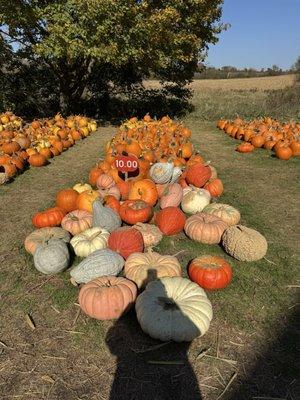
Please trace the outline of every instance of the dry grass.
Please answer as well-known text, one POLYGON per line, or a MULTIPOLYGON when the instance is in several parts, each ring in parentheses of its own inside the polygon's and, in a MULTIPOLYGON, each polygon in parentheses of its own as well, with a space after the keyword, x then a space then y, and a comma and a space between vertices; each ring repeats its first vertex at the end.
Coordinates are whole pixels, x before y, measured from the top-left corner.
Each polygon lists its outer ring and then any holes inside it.
MULTIPOLYGON (((191 85, 191 89, 197 92, 202 91, 213 89, 214 90, 222 90, 226 91, 235 90, 277 90, 292 86, 296 77, 292 74, 288 75, 269 77, 249 78, 239 79, 215 79, 197 80, 193 81, 191 85)), ((152 88, 159 88, 160 86, 159 82, 154 80, 150 80, 146 82, 146 86, 152 88)))

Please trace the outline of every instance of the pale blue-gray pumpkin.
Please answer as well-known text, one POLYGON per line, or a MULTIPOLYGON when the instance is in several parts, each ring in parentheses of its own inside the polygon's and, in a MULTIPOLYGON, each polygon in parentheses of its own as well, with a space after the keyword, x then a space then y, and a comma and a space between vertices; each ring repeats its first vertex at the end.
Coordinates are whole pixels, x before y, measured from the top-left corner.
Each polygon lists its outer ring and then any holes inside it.
POLYGON ((114 231, 115 230, 120 227, 122 223, 121 219, 117 213, 115 211, 108 207, 103 206, 101 200, 95 200, 93 203, 93 227, 100 227, 110 232, 114 231))
POLYGON ((36 269, 44 274, 50 275, 55 274, 61 272, 67 268, 69 264, 70 258, 69 251, 66 243, 61 240, 57 239, 50 239, 50 240, 41 245, 39 245, 35 251, 34 256, 34 264, 36 269))
POLYGON ((123 258, 117 253, 109 249, 103 249, 101 250, 97 250, 92 253, 80 263, 76 266, 70 271, 71 279, 72 282, 81 283, 86 283, 98 277, 105 276, 115 276, 119 274, 123 268, 125 262, 123 258))

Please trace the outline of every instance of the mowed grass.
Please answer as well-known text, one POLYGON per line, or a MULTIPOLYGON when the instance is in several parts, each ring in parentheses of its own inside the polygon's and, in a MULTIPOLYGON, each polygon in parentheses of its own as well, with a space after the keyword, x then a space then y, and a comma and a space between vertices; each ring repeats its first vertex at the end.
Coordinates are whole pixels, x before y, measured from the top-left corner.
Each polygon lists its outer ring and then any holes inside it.
MULTIPOLYGON (((97 133, 54 160, 45 168, 28 170, 9 185, 0 188, 0 220, 2 225, 0 247, 1 341, 15 350, 4 349, 0 371, 0 378, 5 382, 3 396, 10 398, 28 393, 31 400, 40 399, 109 398, 110 387, 115 378, 116 353, 107 346, 107 339, 112 331, 127 355, 118 357, 125 365, 128 359, 129 366, 121 378, 122 385, 136 385, 137 392, 146 387, 145 400, 156 398, 155 386, 162 376, 186 376, 180 366, 177 373, 173 367, 145 366, 144 359, 164 360, 169 358, 180 359, 180 348, 165 346, 156 353, 134 353, 159 343, 142 333, 132 311, 126 318, 116 322, 103 322, 90 319, 81 313, 78 304, 78 289, 70 284, 68 271, 53 277, 43 276, 35 270, 32 258, 23 248, 23 240, 32 229, 31 216, 37 211, 53 205, 56 192, 77 182, 87 180, 88 172, 102 153, 104 144, 116 131, 115 127, 99 128, 97 133), (29 327, 24 317, 29 313, 37 327, 34 331, 29 327), (135 368, 140 369, 132 380, 131 375, 135 368), (28 353, 24 361, 23 351, 28 353), (37 369, 30 373, 35 364, 37 369)), ((195 111, 186 117, 185 122, 192 130, 194 147, 215 166, 226 190, 219 201, 232 205, 241 211, 243 224, 259 231, 266 236, 269 247, 266 257, 260 261, 248 263, 236 261, 224 252, 221 246, 197 243, 187 239, 183 233, 173 237, 165 237, 155 250, 165 254, 177 254, 186 277, 187 265, 192 258, 202 254, 217 254, 225 258, 233 267, 233 279, 229 288, 216 292, 207 292, 214 309, 214 319, 207 335, 194 341, 189 349, 189 361, 193 368, 204 399, 211 400, 217 399, 235 370, 241 377, 248 372, 248 363, 261 352, 260 338, 274 338, 284 327, 285 322, 297 302, 294 285, 299 285, 298 274, 299 256, 300 160, 295 158, 287 162, 275 159, 266 149, 243 155, 234 151, 238 142, 216 129, 216 121, 204 121, 215 112, 213 108, 217 105, 228 119, 227 112, 236 113, 241 105, 253 118, 264 94, 263 90, 226 91, 228 98, 218 95, 215 88, 213 97, 209 90, 194 93, 195 111), (198 359, 199 353, 208 348, 211 355, 218 354, 239 361, 235 367, 227 363, 220 363, 208 358, 198 359), (220 382, 219 371, 225 383, 220 382), (204 98, 212 102, 205 103, 204 98)), ((268 386, 261 380, 262 388, 253 395, 268 395, 268 386)), ((74 257, 73 265, 81 261, 74 257)), ((280 393, 271 393, 275 398, 280 393)))

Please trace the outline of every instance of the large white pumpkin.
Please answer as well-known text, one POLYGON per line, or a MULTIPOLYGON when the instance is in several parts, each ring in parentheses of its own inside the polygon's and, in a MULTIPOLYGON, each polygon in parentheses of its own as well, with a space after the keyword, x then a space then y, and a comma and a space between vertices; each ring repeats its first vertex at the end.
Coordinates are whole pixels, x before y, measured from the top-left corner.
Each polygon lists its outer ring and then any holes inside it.
POLYGON ((107 243, 110 233, 106 230, 102 228, 98 227, 94 227, 86 230, 83 232, 73 237, 70 242, 73 248, 76 255, 80 257, 86 257, 93 252, 97 250, 103 249, 107 247, 107 243))
POLYGON ((191 185, 187 188, 185 188, 183 194, 183 198, 181 202, 181 207, 183 211, 189 214, 195 214, 202 211, 210 202, 211 196, 209 192, 207 190, 199 188, 196 187, 191 185))
POLYGON ((190 341, 197 337, 205 334, 209 328, 213 314, 211 304, 203 289, 193 282, 185 278, 177 277, 167 277, 150 282, 147 286, 144 292, 140 294, 136 301, 136 308, 137 318, 143 331, 152 337, 164 341, 172 340, 177 342, 190 341))

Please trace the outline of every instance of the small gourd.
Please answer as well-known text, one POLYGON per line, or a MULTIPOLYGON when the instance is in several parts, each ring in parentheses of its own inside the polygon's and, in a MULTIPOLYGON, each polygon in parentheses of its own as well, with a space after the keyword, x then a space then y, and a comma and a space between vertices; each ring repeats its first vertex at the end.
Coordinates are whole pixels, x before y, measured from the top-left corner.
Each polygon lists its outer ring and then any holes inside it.
POLYGON ((115 211, 108 207, 103 206, 102 202, 99 200, 95 200, 93 203, 93 227, 100 227, 108 231, 108 232, 112 232, 120 227, 122 222, 120 217, 119 216, 115 211))
POLYGON ((49 275, 55 274, 61 272, 67 268, 69 264, 70 257, 68 248, 65 242, 61 240, 57 239, 50 239, 50 240, 41 245, 36 248, 34 255, 34 264, 36 269, 44 274, 49 275))

